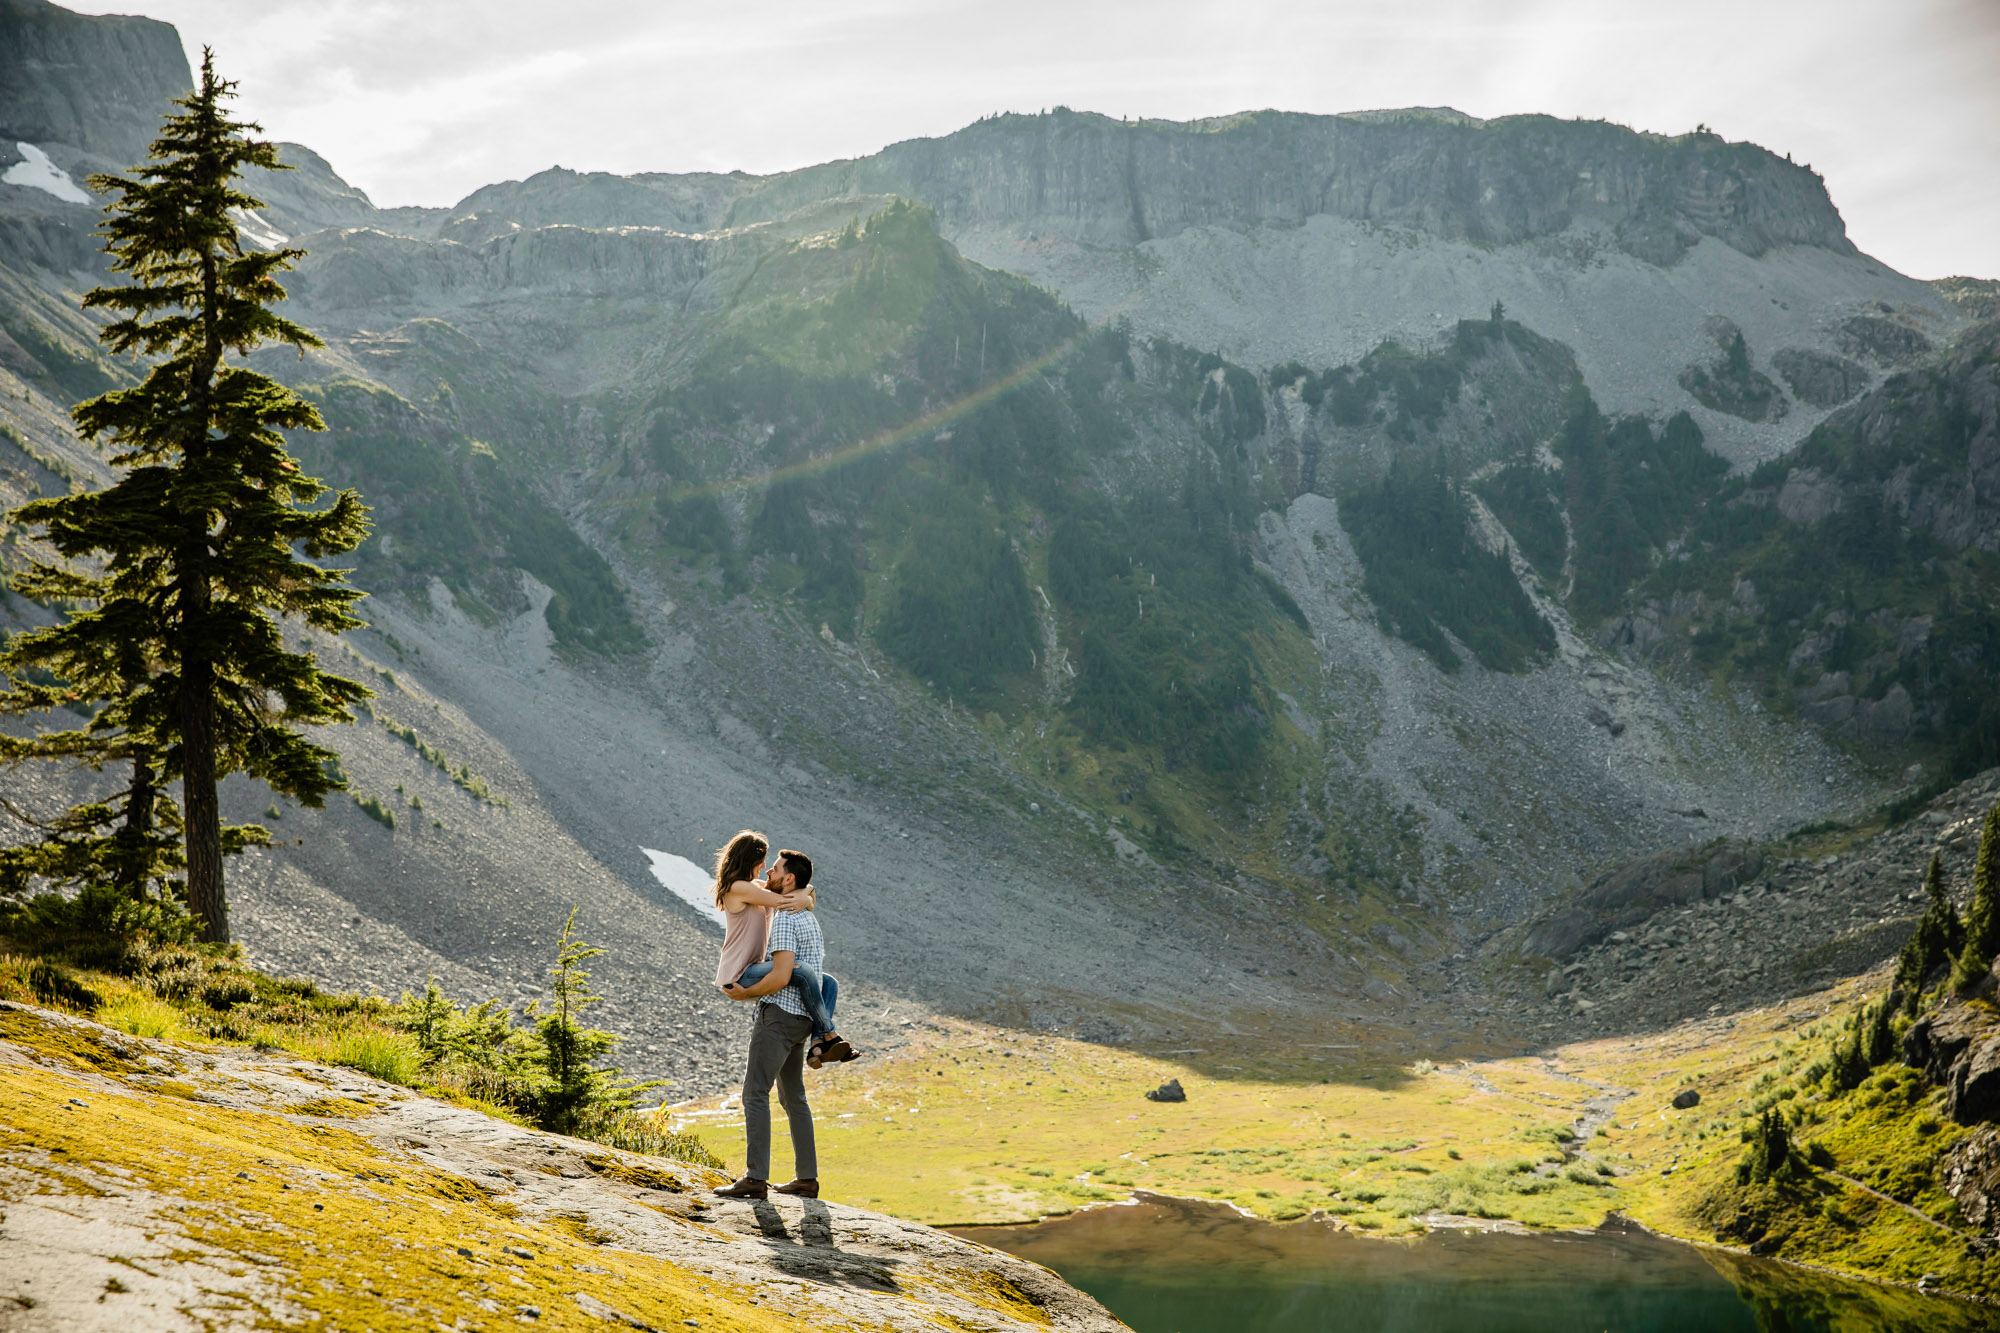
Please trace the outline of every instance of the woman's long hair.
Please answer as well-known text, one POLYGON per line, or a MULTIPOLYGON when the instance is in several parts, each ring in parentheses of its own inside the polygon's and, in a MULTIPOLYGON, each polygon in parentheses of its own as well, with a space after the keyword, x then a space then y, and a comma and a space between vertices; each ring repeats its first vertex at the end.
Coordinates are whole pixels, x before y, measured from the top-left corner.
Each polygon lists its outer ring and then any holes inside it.
POLYGON ((766 836, 750 830, 743 830, 732 837, 718 852, 715 859, 714 900, 719 909, 729 888, 736 882, 750 879, 768 853, 770 844, 766 836))

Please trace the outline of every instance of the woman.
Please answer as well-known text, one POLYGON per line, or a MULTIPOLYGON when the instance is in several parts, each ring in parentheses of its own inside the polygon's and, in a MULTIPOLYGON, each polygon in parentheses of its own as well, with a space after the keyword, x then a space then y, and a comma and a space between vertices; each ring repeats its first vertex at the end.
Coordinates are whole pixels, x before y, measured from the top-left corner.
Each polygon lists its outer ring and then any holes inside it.
MULTIPOLYGON (((725 913, 725 936, 719 956, 716 978, 717 987, 747 987, 763 979, 772 970, 766 956, 772 910, 792 911, 811 910, 816 900, 811 888, 800 894, 781 894, 770 891, 760 882, 771 847, 766 836, 745 829, 732 837, 716 855, 714 892, 716 906, 725 913)), ((792 983, 814 1024, 816 1051, 836 1035, 825 1001, 826 980, 812 967, 795 964, 792 983)))

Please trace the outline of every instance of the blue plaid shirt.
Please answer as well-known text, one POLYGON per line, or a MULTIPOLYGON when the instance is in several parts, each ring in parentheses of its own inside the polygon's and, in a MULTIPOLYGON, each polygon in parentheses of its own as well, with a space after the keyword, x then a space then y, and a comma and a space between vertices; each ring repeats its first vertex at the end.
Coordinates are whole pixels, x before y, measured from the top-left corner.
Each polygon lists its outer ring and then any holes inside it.
MULTIPOLYGON (((810 911, 787 912, 774 911, 766 958, 785 949, 794 953, 795 967, 804 966, 822 972, 824 967, 824 946, 822 933, 815 915, 810 911)), ((808 1016, 797 989, 789 985, 761 999, 761 1004, 774 1004, 787 1012, 803 1017, 808 1016)))

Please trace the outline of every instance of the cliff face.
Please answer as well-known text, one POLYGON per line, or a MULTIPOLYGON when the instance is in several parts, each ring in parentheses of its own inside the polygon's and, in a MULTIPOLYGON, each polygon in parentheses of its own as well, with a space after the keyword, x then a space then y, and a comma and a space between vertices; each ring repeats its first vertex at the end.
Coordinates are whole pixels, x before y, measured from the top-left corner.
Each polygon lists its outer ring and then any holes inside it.
POLYGON ((142 159, 168 100, 186 93, 193 84, 177 30, 170 24, 141 17, 80 15, 43 0, 0 0, 0 140, 13 162, 16 142, 68 145, 123 167, 142 159))
POLYGON ((1669 139, 1612 125, 1523 116, 1486 121, 1424 110, 1336 116, 1265 112, 1198 122, 1124 121, 1060 110, 1047 116, 1001 116, 942 138, 900 142, 872 158, 808 169, 774 181, 737 204, 733 217, 762 216, 835 193, 907 193, 936 207, 947 226, 1027 224, 1095 243, 1130 246, 1205 225, 1295 224, 1317 215, 1416 228, 1447 240, 1504 245, 1555 234, 1585 219, 1618 228, 1621 244, 1638 256, 1668 264, 1702 236, 1713 236, 1754 257, 1779 244, 1803 244, 1851 255, 1843 224, 1819 177, 1760 148, 1704 134, 1669 139))
POLYGON ((1427 110, 1328 116, 1267 112, 1196 122, 1126 121, 1062 110, 1041 116, 1004 115, 943 137, 899 142, 872 156, 765 178, 703 174, 620 177, 555 170, 484 188, 452 209, 452 225, 642 225, 694 230, 773 219, 822 200, 857 195, 900 194, 932 205, 948 232, 972 226, 1032 226, 1042 233, 1121 248, 1175 236, 1193 227, 1297 224, 1317 215, 1414 228, 1443 239, 1486 245, 1518 244, 1589 221, 1615 229, 1621 246, 1637 257, 1668 265, 1706 235, 1755 257, 1780 244, 1811 245, 1847 256, 1855 251, 1819 176, 1751 144, 1730 144, 1708 133, 1667 138, 1605 123, 1522 116, 1487 121, 1427 110))

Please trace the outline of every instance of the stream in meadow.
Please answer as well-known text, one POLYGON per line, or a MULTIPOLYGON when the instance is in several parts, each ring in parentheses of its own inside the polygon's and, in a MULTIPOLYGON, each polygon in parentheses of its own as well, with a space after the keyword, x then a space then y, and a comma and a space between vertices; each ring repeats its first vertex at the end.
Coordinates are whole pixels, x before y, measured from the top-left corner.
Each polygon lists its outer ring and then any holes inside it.
POLYGON ((1409 1241, 1365 1237, 1316 1222, 1268 1224, 1216 1205, 1146 1196, 1133 1205, 1100 1208, 1030 1225, 955 1229, 959 1234, 1045 1265, 1098 1299, 1138 1333, 1748 1333, 1955 1333, 2000 1329, 2000 1310, 1671 1242, 1634 1228, 1522 1235, 1440 1230, 1409 1241))

